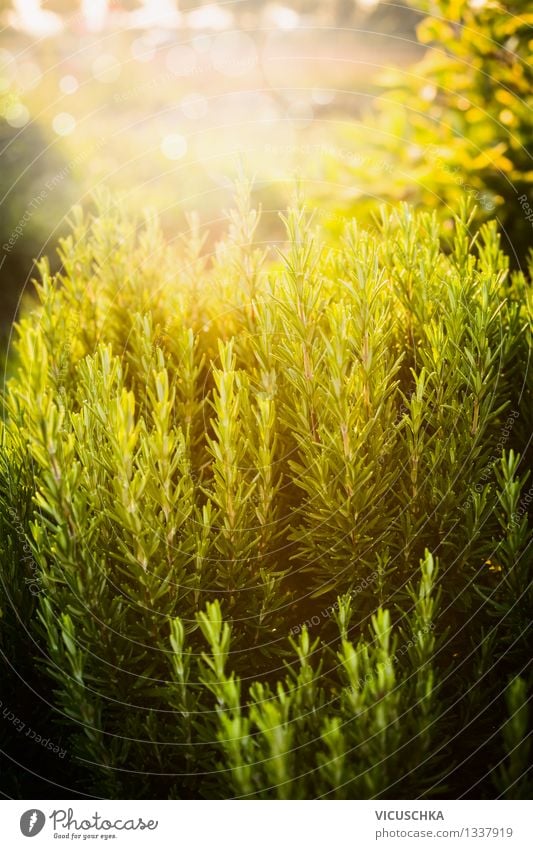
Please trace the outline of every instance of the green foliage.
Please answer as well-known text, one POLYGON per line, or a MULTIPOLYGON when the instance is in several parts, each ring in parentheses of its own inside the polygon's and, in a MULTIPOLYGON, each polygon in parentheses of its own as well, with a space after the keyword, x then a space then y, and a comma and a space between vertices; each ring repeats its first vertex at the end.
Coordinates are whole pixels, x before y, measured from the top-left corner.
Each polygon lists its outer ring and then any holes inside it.
POLYGON ((219 740, 236 793, 240 796, 291 798, 313 798, 320 795, 338 798, 373 798, 393 793, 398 781, 405 781, 419 791, 424 782, 435 778, 434 763, 416 783, 412 777, 424 763, 429 745, 435 740, 438 711, 435 706, 431 668, 436 650, 436 639, 426 637, 435 626, 434 618, 424 617, 424 631, 419 630, 421 598, 437 613, 437 599, 432 600, 434 570, 432 556, 426 552, 416 611, 410 618, 399 653, 411 652, 415 647, 424 660, 401 668, 397 648, 398 634, 392 635, 390 611, 379 608, 372 617, 369 638, 361 637, 356 643, 346 638, 346 626, 351 614, 350 598, 339 599, 340 642, 335 669, 324 676, 318 637, 313 642, 305 626, 297 641, 291 640, 295 659, 288 663, 285 678, 273 684, 254 682, 249 689, 249 706, 242 706, 242 682, 225 670, 230 652, 230 629, 222 621, 218 602, 199 615, 202 631, 209 644, 210 654, 202 654, 205 671, 202 678, 215 697, 219 740), (330 697, 326 704, 326 687, 330 697), (423 690, 419 687, 424 676, 423 690))
MULTIPOLYGON (((484 675, 479 634, 490 628, 494 657, 512 676, 524 666, 531 579, 530 532, 524 507, 531 401, 531 298, 523 274, 510 275, 492 223, 472 232, 471 210, 464 208, 446 236, 434 216, 402 208, 366 232, 349 220, 338 249, 332 250, 300 204, 286 214, 287 246, 276 258, 252 245, 257 215, 241 191, 225 237, 207 260, 197 222, 191 221, 191 233, 167 246, 154 219, 133 220, 107 197, 94 217, 73 216, 73 232, 61 245, 61 272, 54 276, 42 261, 38 305, 18 326, 13 376, 6 387, 0 460, 2 640, 15 658, 27 652, 21 622, 36 644, 33 674, 69 735, 69 749, 89 773, 78 775, 78 790, 113 796, 399 797, 446 791, 445 750, 471 677, 484 675), (476 642, 469 663, 456 669, 456 638, 476 642)), ((467 721, 476 716, 485 693, 466 701, 467 721)))
POLYGON ((530 149, 533 132, 533 74, 531 60, 532 5, 516 0, 475 4, 453 0, 434 0, 422 4, 417 0, 410 5, 429 14, 417 25, 418 40, 428 47, 422 59, 405 71, 388 72, 382 82, 386 90, 374 111, 362 124, 348 130, 342 146, 355 150, 353 163, 344 156, 331 160, 328 177, 347 186, 345 201, 351 209, 356 203, 358 215, 375 208, 375 199, 415 202, 425 208, 435 208, 447 219, 465 195, 477 203, 479 220, 497 216, 514 262, 523 262, 533 241, 531 212, 533 173, 530 149))
POLYGON ((496 784, 504 798, 525 799, 530 798, 531 790, 531 779, 529 774, 531 770, 530 751, 531 745, 531 733, 529 717, 529 701, 527 695, 527 685, 523 678, 517 677, 509 683, 505 695, 509 716, 503 727, 503 738, 506 756, 496 776, 496 784))

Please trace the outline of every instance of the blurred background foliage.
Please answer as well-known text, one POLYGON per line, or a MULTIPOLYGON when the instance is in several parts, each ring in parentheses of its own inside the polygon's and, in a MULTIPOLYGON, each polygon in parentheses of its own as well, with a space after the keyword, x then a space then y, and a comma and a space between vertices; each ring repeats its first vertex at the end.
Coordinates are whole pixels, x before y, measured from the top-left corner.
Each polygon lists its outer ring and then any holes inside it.
POLYGON ((373 103, 364 121, 346 130, 346 146, 364 151, 361 163, 349 164, 332 155, 325 177, 346 187, 343 199, 347 208, 360 212, 361 206, 373 209, 377 198, 391 201, 406 200, 437 209, 450 220, 462 194, 467 193, 476 201, 480 218, 497 217, 504 235, 504 244, 516 263, 522 261, 531 243, 531 223, 526 220, 518 198, 529 192, 533 178, 533 70, 530 60, 533 43, 533 4, 525 2, 459 2, 452 0, 422 3, 418 0, 412 4, 430 13, 417 25, 418 42, 427 46, 423 57, 412 66, 382 75, 383 94, 373 103))
POLYGON ((523 264, 531 242, 531 223, 518 199, 528 192, 532 177, 531 54, 533 3, 486 0, 407 0, 402 4, 371 0, 289 0, 284 4, 254 0, 225 4, 163 0, 79 3, 72 0, 5 0, 0 5, 3 27, 0 55, 0 321, 6 335, 34 273, 34 260, 45 253, 53 258, 73 202, 89 207, 94 189, 103 185, 123 195, 130 208, 156 208, 169 241, 197 210, 207 253, 214 248, 239 160, 255 178, 254 201, 263 208, 259 238, 267 243, 282 237, 277 210, 284 207, 295 178, 300 178, 334 242, 344 215, 354 213, 367 223, 380 205, 404 201, 436 210, 449 226, 463 194, 477 203, 479 220, 496 216, 514 265, 523 264))

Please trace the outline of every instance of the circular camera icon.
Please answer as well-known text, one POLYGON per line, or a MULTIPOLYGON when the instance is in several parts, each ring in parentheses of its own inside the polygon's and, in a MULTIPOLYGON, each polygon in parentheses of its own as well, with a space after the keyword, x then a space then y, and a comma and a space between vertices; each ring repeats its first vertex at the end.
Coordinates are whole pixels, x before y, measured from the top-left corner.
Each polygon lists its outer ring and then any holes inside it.
POLYGON ((22 814, 20 821, 20 829, 23 835, 27 837, 33 837, 40 833, 45 824, 46 818, 44 813, 37 809, 30 809, 22 814))

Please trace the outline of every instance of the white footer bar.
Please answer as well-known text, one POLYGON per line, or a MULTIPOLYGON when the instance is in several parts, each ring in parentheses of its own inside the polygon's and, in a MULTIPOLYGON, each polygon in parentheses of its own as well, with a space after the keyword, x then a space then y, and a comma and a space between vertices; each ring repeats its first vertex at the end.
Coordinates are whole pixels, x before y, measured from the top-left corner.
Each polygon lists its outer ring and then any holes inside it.
POLYGON ((7 848, 23 846, 42 847, 68 845, 112 846, 121 849, 140 846, 167 849, 287 849, 356 849, 402 847, 413 849, 429 849, 439 847, 497 847, 501 849, 533 849, 532 803, 527 801, 445 801, 417 802, 395 801, 379 802, 357 801, 155 801, 151 800, 117 801, 10 801, 3 801, 0 806, 1 845, 7 848))

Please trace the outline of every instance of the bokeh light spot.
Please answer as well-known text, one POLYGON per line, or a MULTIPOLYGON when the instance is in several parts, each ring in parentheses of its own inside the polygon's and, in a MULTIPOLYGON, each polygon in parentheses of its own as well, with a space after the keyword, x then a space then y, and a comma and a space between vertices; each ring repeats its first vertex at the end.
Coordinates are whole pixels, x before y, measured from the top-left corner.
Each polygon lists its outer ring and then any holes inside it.
POLYGON ((161 146, 161 151, 166 158, 173 160, 177 160, 183 158, 187 151, 187 142, 185 138, 178 134, 169 134, 162 139, 161 146))
POLYGON ((29 112, 26 106, 20 103, 14 103, 7 107, 5 115, 6 120, 9 125, 14 128, 21 128, 28 123, 30 116, 29 112))
POLYGON ((333 91, 322 89, 316 88, 312 90, 311 97, 313 102, 318 105, 323 106, 327 105, 333 102, 335 95, 333 91))
POLYGON ((69 113, 63 112, 56 115, 53 120, 52 125, 54 130, 58 135, 63 136, 69 135, 75 128, 76 124, 76 119, 69 113))
POLYGON ((68 74, 62 77, 59 83, 59 87, 62 93, 69 95, 74 93, 79 89, 79 84, 77 78, 73 75, 68 74))

